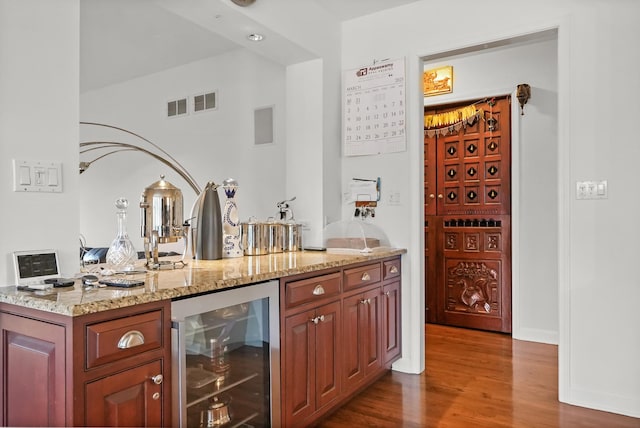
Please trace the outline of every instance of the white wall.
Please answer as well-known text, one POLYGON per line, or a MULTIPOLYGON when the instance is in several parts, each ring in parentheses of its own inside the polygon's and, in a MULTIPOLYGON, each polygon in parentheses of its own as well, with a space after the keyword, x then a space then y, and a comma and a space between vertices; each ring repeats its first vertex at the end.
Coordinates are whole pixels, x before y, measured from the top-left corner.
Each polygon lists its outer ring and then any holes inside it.
POLYGON ((318 119, 318 112, 322 110, 323 97, 322 70, 322 60, 319 59, 287 67, 287 135, 290 141, 287 147, 287 187, 291 196, 296 197, 294 214, 298 220, 304 222, 303 241, 303 246, 317 246, 321 245, 322 220, 323 216, 322 203, 323 175, 323 163, 316 161, 322 158, 323 121, 318 119))
MULTIPOLYGON (((640 112, 640 108, 629 95, 639 93, 640 76, 633 72, 640 64, 640 55, 633 45, 640 37, 640 29, 634 21, 640 13, 640 4, 633 1, 540 1, 523 13, 523 2, 493 0, 481 3, 465 0, 456 4, 457 13, 452 14, 447 3, 434 3, 426 0, 378 14, 347 22, 343 28, 343 68, 370 62, 372 58, 405 57, 408 65, 407 79, 416 86, 408 86, 408 152, 386 157, 382 162, 373 158, 366 168, 386 176, 394 176, 398 187, 407 191, 403 206, 380 222, 388 233, 393 232, 394 243, 409 248, 403 286, 403 337, 408 358, 418 358, 415 344, 422 330, 420 314, 424 300, 421 260, 423 249, 421 230, 422 139, 421 120, 422 99, 420 85, 422 66, 420 57, 559 27, 558 50, 558 94, 559 100, 558 175, 559 379, 561 401, 640 417, 640 337, 636 330, 640 317, 633 304, 640 299, 640 283, 629 267, 635 264, 638 229, 635 220, 638 204, 633 196, 636 177, 634 165, 639 150, 631 123, 640 112), (609 199, 597 201, 579 201, 575 199, 575 181, 609 179, 609 199)), ((345 158, 343 172, 364 167, 359 159, 345 158)))
POLYGON ((77 146, 79 45, 78 26, 79 9, 77 0, 34 0, 27 3, 8 0, 0 0, 0 199, 2 203, 0 210, 0 220, 3 230, 0 240, 0 285, 15 283, 10 252, 17 250, 57 248, 60 253, 63 273, 70 275, 78 270, 78 205, 77 146), (50 160, 62 162, 63 192, 54 194, 24 193, 13 192, 12 159, 50 160))
MULTIPOLYGON (((82 121, 107 123, 133 131, 150 140, 168 152, 184 166, 203 189, 208 180, 220 184, 229 176, 240 183, 236 199, 241 220, 246 221, 250 215, 262 220, 277 213, 276 203, 287 198, 285 179, 285 68, 245 50, 238 50, 229 53, 101 89, 81 94, 80 117, 82 121), (216 110, 194 113, 191 108, 187 116, 166 118, 166 101, 186 97, 191 100, 193 95, 217 90, 218 106, 216 110), (254 145, 253 109, 268 106, 274 107, 274 144, 254 145)), ((108 156, 92 165, 80 178, 80 230, 90 246, 108 246, 115 235, 116 229, 114 200, 122 195, 129 199, 128 232, 137 249, 141 251, 139 202, 143 189, 157 181, 161 173, 183 192, 185 220, 188 216, 197 195, 186 182, 166 166, 144 154, 127 152, 108 156)), ((106 138, 149 147, 146 143, 121 133, 102 128, 81 126, 81 141, 102 141, 106 138)), ((218 193, 222 204, 226 198, 221 188, 218 193)), ((82 155, 82 159, 92 159, 90 155, 82 155)))
POLYGON ((304 224, 303 246, 320 248, 323 244, 323 232, 325 225, 340 219, 341 198, 340 119, 340 110, 335 107, 339 102, 339 79, 338 64, 333 57, 329 57, 292 65, 287 68, 287 137, 289 142, 287 146, 287 187, 289 194, 296 197, 296 219, 304 224))
MULTIPOLYGON (((423 239, 421 229, 422 143, 421 119, 423 99, 420 89, 423 56, 559 26, 558 53, 559 136, 558 213, 560 400, 571 403, 640 417, 640 336, 636 332, 640 319, 635 303, 640 299, 640 284, 630 268, 636 264, 638 240, 635 161, 640 151, 632 125, 640 113, 632 95, 640 93, 639 54, 634 44, 640 37, 640 29, 636 22, 640 5, 633 0, 603 1, 590 0, 574 1, 540 0, 523 14, 524 3, 505 0, 459 1, 453 14, 448 5, 427 0, 349 22, 343 26, 342 69, 348 69, 378 58, 406 57, 408 88, 408 151, 371 159, 371 167, 346 159, 343 171, 378 171, 385 183, 401 191, 402 204, 384 212, 382 225, 395 244, 409 248, 403 267, 404 369, 420 369, 423 311, 423 239), (576 180, 609 179, 609 198, 601 201, 576 201, 574 190, 576 180)), ((64 267, 71 271, 76 265, 78 222, 77 129, 78 115, 78 0, 0 1, 0 162, 4 162, 0 192, 4 202, 1 219, 6 230, 0 243, 0 281, 10 282, 9 254, 15 247, 56 247, 62 250, 64 267), (10 189, 9 159, 34 154, 62 159, 65 192, 61 195, 16 195, 10 189)), ((323 87, 337 94, 338 88, 323 87)))
POLYGON ((305 223, 303 245, 321 246, 323 229, 326 223, 340 219, 341 198, 340 181, 340 142, 341 118, 339 106, 340 101, 341 57, 340 49, 341 35, 340 23, 315 1, 270 0, 269 2, 257 2, 250 7, 238 8, 239 12, 245 14, 313 54, 316 58, 296 64, 287 64, 287 111, 286 116, 287 138, 287 194, 291 197, 296 195, 295 210, 296 219, 305 223))
MULTIPOLYGON (((513 338, 557 344, 558 332, 557 214, 558 210, 557 191, 558 186, 557 167, 558 140, 557 135, 558 98, 557 89, 557 41, 545 33, 540 41, 533 41, 485 50, 425 62, 425 69, 452 64, 454 72, 454 93, 425 98, 425 105, 434 105, 489 96, 512 94, 519 83, 528 83, 532 89, 532 98, 525 107, 525 115, 521 115, 519 107, 512 117, 512 213, 513 245, 513 338)), ((513 96, 512 103, 518 107, 518 100, 513 96)))

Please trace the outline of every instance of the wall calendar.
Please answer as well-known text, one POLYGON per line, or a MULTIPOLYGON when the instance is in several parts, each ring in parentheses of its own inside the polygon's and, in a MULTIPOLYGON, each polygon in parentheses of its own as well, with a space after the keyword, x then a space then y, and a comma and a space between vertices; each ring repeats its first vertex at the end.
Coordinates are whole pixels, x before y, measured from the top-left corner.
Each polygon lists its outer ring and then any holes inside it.
POLYGON ((405 68, 404 59, 380 62, 356 69, 345 71, 343 77, 343 119, 342 123, 344 148, 344 156, 369 155, 402 151, 406 150, 405 113, 405 68))

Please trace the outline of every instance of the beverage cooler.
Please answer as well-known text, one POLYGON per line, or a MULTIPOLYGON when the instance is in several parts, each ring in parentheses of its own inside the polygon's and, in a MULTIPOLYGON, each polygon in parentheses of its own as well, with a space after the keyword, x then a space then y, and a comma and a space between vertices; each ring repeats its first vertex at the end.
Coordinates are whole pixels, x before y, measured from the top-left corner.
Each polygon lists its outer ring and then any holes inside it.
POLYGON ((173 403, 173 427, 257 427, 280 426, 279 317, 278 281, 269 281, 244 287, 172 301, 173 403))

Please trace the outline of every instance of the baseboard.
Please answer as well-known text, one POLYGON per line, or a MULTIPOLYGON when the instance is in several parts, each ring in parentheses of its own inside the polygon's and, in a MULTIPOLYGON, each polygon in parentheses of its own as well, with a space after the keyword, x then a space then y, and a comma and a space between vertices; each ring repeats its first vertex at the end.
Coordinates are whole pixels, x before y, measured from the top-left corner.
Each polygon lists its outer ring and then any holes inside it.
POLYGON ((414 364, 417 362, 411 360, 407 358, 401 358, 392 364, 392 370, 395 371, 404 373, 409 374, 420 374, 425 369, 420 369, 419 364, 414 364))
POLYGON ((559 336, 557 331, 537 329, 525 328, 521 328, 516 332, 515 330, 511 336, 515 339, 526 341, 549 344, 558 345, 559 341, 559 336))
POLYGON ((577 388, 569 388, 568 394, 568 398, 565 403, 578 406, 607 412, 619 414, 636 418, 640 418, 640 397, 630 397, 607 393, 590 391, 577 388))

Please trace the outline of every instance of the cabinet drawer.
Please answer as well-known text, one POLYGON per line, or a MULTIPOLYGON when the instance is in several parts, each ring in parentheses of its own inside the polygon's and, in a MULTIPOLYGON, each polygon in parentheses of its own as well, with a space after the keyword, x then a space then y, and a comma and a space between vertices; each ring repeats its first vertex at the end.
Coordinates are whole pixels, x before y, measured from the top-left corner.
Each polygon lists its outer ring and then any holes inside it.
POLYGON ((344 286, 345 290, 351 289, 366 285, 372 284, 380 281, 381 277, 381 270, 380 263, 376 263, 368 265, 344 270, 344 286))
POLYGON ((91 368, 150 350, 162 347, 162 310, 154 311, 88 325, 86 327, 86 367, 91 368))
POLYGON ((336 296, 340 294, 340 285, 341 281, 340 272, 334 273, 306 279, 286 283, 285 288, 285 303, 287 308, 294 307, 306 303, 332 296, 336 296))
POLYGON ((385 280, 393 278, 400 276, 400 270, 401 264, 400 259, 392 259, 394 260, 383 261, 383 279, 385 280))

